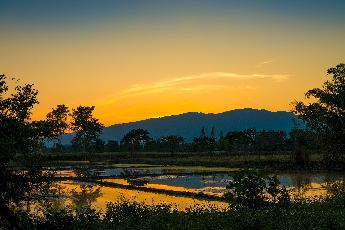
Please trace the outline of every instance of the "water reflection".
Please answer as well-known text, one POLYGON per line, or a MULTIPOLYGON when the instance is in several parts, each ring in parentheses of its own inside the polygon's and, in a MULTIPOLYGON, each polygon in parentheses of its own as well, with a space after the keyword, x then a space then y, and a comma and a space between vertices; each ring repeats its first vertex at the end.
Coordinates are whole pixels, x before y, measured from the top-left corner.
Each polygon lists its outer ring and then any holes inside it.
MULTIPOLYGON (((224 168, 216 168, 213 172, 211 167, 179 167, 171 166, 165 167, 138 165, 134 168, 129 165, 123 165, 120 167, 106 168, 102 167, 94 168, 86 168, 76 170, 68 169, 57 171, 63 176, 78 177, 81 171, 85 170, 92 175, 114 178, 101 179, 104 181, 124 185, 132 185, 152 189, 171 191, 197 193, 203 193, 216 196, 222 196, 226 191, 225 187, 232 178, 232 173, 233 169, 227 169, 228 173, 224 168), (126 171, 135 172, 127 178, 123 177, 126 171), (132 181, 142 181, 146 183, 133 184, 132 181)), ((193 198, 157 193, 150 191, 142 191, 139 189, 114 188, 101 186, 91 187, 80 182, 65 182, 64 185, 74 192, 69 192, 73 202, 82 205, 95 205, 99 208, 104 208, 107 201, 111 201, 115 202, 122 198, 148 204, 158 204, 164 202, 170 204, 181 210, 189 207, 195 204, 204 205, 211 203, 222 208, 227 207, 227 203, 218 201, 206 202, 208 201, 193 198)), ((294 199, 307 198, 313 198, 326 195, 330 184, 344 180, 344 175, 340 173, 316 172, 279 172, 277 176, 281 184, 287 187, 293 195, 294 199)))
MULTIPOLYGON (((197 199, 186 197, 169 195, 151 192, 149 192, 132 189, 115 188, 95 185, 93 189, 99 189, 101 196, 97 197, 92 204, 94 208, 105 210, 106 204, 108 202, 116 202, 122 199, 144 203, 149 205, 156 204, 161 204, 163 203, 172 205, 173 208, 180 210, 184 210, 192 206, 198 205, 201 206, 211 206, 215 207, 219 209, 225 209, 229 206, 226 202, 216 201, 209 201, 197 199)), ((62 182, 62 185, 65 187, 66 191, 70 191, 74 189, 80 191, 80 186, 79 182, 66 181, 68 182, 62 182)))
MULTIPOLYGON (((211 167, 190 167, 172 166, 162 167, 154 166, 146 167, 143 165, 135 165, 135 167, 130 167, 130 165, 119 165, 122 167, 108 168, 101 167, 95 168, 83 168, 90 174, 108 178, 126 175, 126 172, 131 171, 134 175, 132 179, 144 180, 152 184, 160 184, 164 185, 177 186, 194 189, 198 189, 206 187, 225 187, 232 178, 231 171, 235 170, 227 169, 230 173, 218 173, 226 168, 216 168, 213 173, 211 167)), ((278 179, 280 180, 281 184, 289 188, 294 188, 302 192, 303 190, 316 188, 313 184, 320 184, 344 179, 344 175, 339 173, 315 172, 288 172, 284 173, 278 172, 278 179)), ((71 178, 76 177, 80 170, 79 168, 72 170, 73 169, 57 170, 57 177, 69 177, 71 178)))
POLYGON ((92 184, 79 183, 76 187, 71 189, 69 192, 72 203, 72 205, 76 211, 81 210, 85 208, 86 207, 91 207, 92 204, 97 201, 98 198, 102 196, 101 188, 99 186, 95 186, 92 184))

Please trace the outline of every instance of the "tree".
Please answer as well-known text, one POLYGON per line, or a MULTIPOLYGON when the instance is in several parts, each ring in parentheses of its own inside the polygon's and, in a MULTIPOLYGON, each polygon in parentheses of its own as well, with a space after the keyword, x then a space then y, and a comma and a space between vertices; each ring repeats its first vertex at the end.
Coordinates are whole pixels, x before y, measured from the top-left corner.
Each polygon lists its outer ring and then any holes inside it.
POLYGON ((114 140, 108 140, 107 144, 105 146, 106 152, 115 152, 119 150, 119 146, 118 141, 114 140))
POLYGON ((97 153, 103 153, 105 150, 105 141, 101 140, 103 139, 98 138, 94 141, 93 150, 97 153))
POLYGON ((77 108, 72 110, 71 117, 72 115, 71 127, 71 131, 75 132, 75 136, 72 140, 72 144, 80 150, 85 154, 89 153, 95 150, 95 145, 99 138, 101 133, 104 126, 99 121, 99 120, 93 117, 94 106, 78 106, 77 108))
POLYGON ((255 129, 251 128, 250 129, 246 129, 242 131, 234 131, 227 133, 227 134, 225 138, 225 143, 227 150, 233 151, 246 150, 251 150, 254 144, 256 137, 257 134, 255 129))
POLYGON ((193 140, 193 142, 197 149, 201 151, 205 151, 206 147, 207 149, 208 143, 208 137, 206 135, 205 129, 203 126, 200 132, 200 136, 199 137, 195 137, 193 140))
POLYGON ((150 140, 149 133, 147 130, 142 129, 138 128, 140 129, 135 129, 130 131, 122 138, 121 143, 122 145, 127 146, 132 154, 133 154, 136 149, 139 149, 144 145, 150 140))
POLYGON ((10 95, 7 77, 0 75, 0 219, 8 221, 8 227, 20 229, 20 222, 14 210, 22 210, 26 207, 28 212, 32 202, 43 202, 49 193, 51 193, 51 181, 48 179, 53 175, 48 172, 42 170, 43 155, 40 152, 43 141, 49 138, 54 138, 65 132, 65 126, 58 126, 54 124, 64 124, 66 113, 59 110, 63 107, 58 107, 48 114, 46 120, 32 121, 31 117, 32 109, 38 102, 37 97, 38 91, 30 84, 19 85, 19 81, 15 82, 16 86, 10 95), (20 165, 20 171, 9 164, 14 161, 20 165))
POLYGON ((215 131, 213 126, 210 133, 210 138, 209 136, 208 141, 209 151, 211 152, 215 150, 216 144, 215 131))
POLYGON ((59 138, 58 137, 66 132, 69 128, 68 117, 69 111, 68 107, 63 104, 59 105, 57 105, 57 107, 52 109, 52 111, 47 114, 46 117, 46 129, 48 130, 47 135, 49 141, 54 141, 53 145, 53 149, 54 149, 61 152, 63 148, 63 147, 59 138), (49 132, 49 130, 51 130, 54 132, 49 132))
POLYGON ((257 132, 255 140, 255 146, 256 150, 263 151, 272 151, 283 150, 286 145, 287 140, 286 133, 282 131, 272 131, 274 130, 269 131, 263 130, 264 131, 257 132))
POLYGON ((225 140, 224 136, 223 131, 220 131, 219 135, 218 144, 218 149, 220 150, 224 150, 225 148, 225 140))
POLYGON ((317 133, 323 144, 322 145, 325 149, 327 153, 325 156, 331 161, 336 161, 344 158, 345 152, 345 76, 345 64, 338 64, 338 66, 327 69, 327 74, 332 76, 332 80, 326 80, 321 88, 315 88, 307 91, 305 95, 307 99, 312 99, 312 101, 308 103, 297 101, 293 102, 293 111, 300 119, 304 120, 309 128, 317 133))
POLYGON ((184 138, 180 136, 170 135, 168 136, 162 136, 159 141, 159 143, 163 146, 167 147, 171 153, 174 153, 176 149, 178 149, 184 142, 184 138))
POLYGON ((311 130, 295 127, 291 130, 291 131, 289 135, 290 137, 290 143, 293 151, 293 155, 294 159, 297 164, 304 164, 308 162, 309 161, 309 157, 308 150, 317 148, 317 144, 316 139, 314 134, 311 130))
POLYGON ((46 117, 46 124, 49 125, 49 126, 52 131, 53 132, 47 133, 47 136, 53 139, 55 139, 62 134, 65 134, 66 130, 68 130, 69 126, 67 119, 68 119, 68 115, 69 111, 68 107, 63 104, 59 105, 57 105, 57 107, 52 109, 52 111, 47 114, 46 117))

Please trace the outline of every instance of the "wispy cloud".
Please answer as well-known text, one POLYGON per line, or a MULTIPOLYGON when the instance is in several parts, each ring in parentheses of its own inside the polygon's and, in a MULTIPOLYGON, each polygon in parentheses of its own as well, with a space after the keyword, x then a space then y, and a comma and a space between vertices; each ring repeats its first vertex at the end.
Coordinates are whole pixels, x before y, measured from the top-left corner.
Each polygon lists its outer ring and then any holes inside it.
MULTIPOLYGON (((203 90, 210 89, 221 89, 230 88, 234 89, 234 87, 238 89, 239 86, 227 85, 208 84, 204 84, 200 85, 200 80, 232 79, 245 80, 249 80, 262 79, 271 80, 277 82, 282 82, 288 80, 290 76, 289 74, 260 74, 256 73, 252 74, 242 74, 227 72, 211 72, 207 73, 204 73, 175 78, 168 80, 160 81, 149 84, 134 85, 127 89, 119 93, 114 99, 106 100, 105 104, 113 103, 121 99, 138 96, 157 93, 165 91, 172 89, 176 90, 189 91, 203 90), (198 85, 190 85, 196 81, 198 81, 198 85)), ((241 87, 241 89, 252 89, 255 87, 246 85, 241 87)))
POLYGON ((169 89, 178 85, 181 85, 187 82, 198 80, 215 79, 241 79, 245 80, 258 79, 270 79, 279 82, 283 81, 288 80, 290 75, 286 74, 241 74, 225 72, 211 72, 209 73, 204 73, 200 74, 176 78, 169 80, 157 82, 151 84, 145 85, 135 85, 126 90, 123 91, 122 94, 123 97, 154 93, 169 89))
POLYGON ((268 60, 264 61, 260 63, 257 65, 255 66, 258 67, 262 67, 262 66, 275 62, 272 60, 268 60))
POLYGON ((244 90, 255 89, 256 87, 249 85, 239 86, 221 85, 196 85, 198 86, 184 87, 180 88, 181 91, 186 91, 186 92, 190 91, 190 92, 194 91, 209 90, 225 90, 223 89, 231 90, 229 89, 238 90, 244 90))

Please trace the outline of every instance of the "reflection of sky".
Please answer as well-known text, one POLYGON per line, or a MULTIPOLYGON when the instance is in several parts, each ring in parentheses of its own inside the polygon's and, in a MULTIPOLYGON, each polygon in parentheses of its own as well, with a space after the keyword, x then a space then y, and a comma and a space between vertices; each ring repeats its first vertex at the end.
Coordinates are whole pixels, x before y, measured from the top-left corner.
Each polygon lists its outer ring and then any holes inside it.
MULTIPOLYGON (((91 171, 100 173, 100 176, 112 176, 117 177, 122 175, 127 170, 131 170, 139 173, 140 177, 144 178, 149 181, 150 184, 157 184, 195 189, 211 187, 225 187, 232 178, 231 174, 219 173, 211 173, 193 174, 193 170, 167 170, 147 167, 149 168, 112 168, 90 169, 91 171), (178 172, 183 174, 173 174, 178 172), (154 175, 152 176, 145 176, 147 175, 154 175)), ((337 173, 327 173, 317 172, 313 173, 307 172, 300 172, 298 173, 283 173, 277 174, 279 180, 281 184, 287 187, 297 187, 312 184, 318 184, 328 182, 333 182, 337 180, 344 180, 344 175, 337 173)), ((59 176, 74 176, 73 171, 68 169, 69 170, 57 170, 59 176)))
MULTIPOLYGON (((173 186, 178 186, 182 187, 195 189, 209 187, 226 187, 228 181, 233 178, 227 174, 213 174, 208 176, 198 175, 193 175, 177 176, 173 178, 167 178, 161 179, 159 178, 150 180, 150 183, 161 184, 173 186)), ((303 172, 298 175, 294 174, 291 175, 285 174, 278 175, 278 178, 281 184, 287 187, 296 187, 300 186, 309 185, 312 183, 318 183, 331 182, 345 178, 341 175, 334 175, 330 177, 323 175, 310 175, 310 172, 303 176, 303 172)))
POLYGON ((150 183, 157 184, 161 184, 173 186, 180 186, 182 187, 195 189, 207 187, 225 187, 226 185, 227 184, 221 181, 225 179, 230 179, 229 175, 223 174, 219 174, 215 176, 190 175, 180 176, 174 177, 176 178, 155 179, 150 180, 150 183))

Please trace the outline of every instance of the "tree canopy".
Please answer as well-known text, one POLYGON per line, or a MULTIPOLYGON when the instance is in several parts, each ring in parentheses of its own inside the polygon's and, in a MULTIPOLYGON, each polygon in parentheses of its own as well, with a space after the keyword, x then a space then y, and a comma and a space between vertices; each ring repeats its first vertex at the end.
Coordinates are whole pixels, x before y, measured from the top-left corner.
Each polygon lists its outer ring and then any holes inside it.
POLYGON ((344 157, 345 153, 345 78, 345 64, 339 64, 335 67, 329 68, 326 73, 332 77, 330 80, 326 80, 321 88, 315 88, 307 91, 305 95, 307 99, 311 99, 311 102, 307 103, 299 101, 294 102, 294 109, 293 111, 297 116, 305 121, 310 129, 314 131, 318 134, 324 145, 327 149, 327 153, 333 158, 344 157))
POLYGON ((159 140, 158 142, 163 146, 166 146, 172 154, 173 153, 174 153, 176 149, 178 149, 184 142, 184 138, 180 136, 173 135, 169 135, 167 136, 162 136, 159 140))
POLYGON ((146 142, 150 140, 149 133, 147 130, 142 129, 138 128, 140 129, 134 129, 130 131, 122 138, 121 143, 122 144, 129 147, 130 148, 130 152, 133 153, 135 149, 139 149, 141 145, 145 144, 146 142))
POLYGON ((30 202, 42 202, 44 198, 43 194, 49 192, 51 181, 44 179, 52 175, 47 172, 42 171, 42 155, 40 151, 43 141, 48 138, 53 138, 65 132, 66 111, 67 107, 60 105, 47 115, 47 120, 32 121, 31 116, 33 107, 38 103, 37 97, 38 93, 33 84, 28 84, 20 85, 19 81, 15 81, 16 87, 10 90, 8 80, 5 75, 0 75, 0 172, 0 216, 7 220, 10 226, 14 228, 19 228, 17 218, 13 211, 13 206, 17 209, 30 208, 30 202), (9 163, 16 161, 20 170, 9 163))
POLYGON ((85 150, 93 143, 98 143, 98 138, 103 126, 92 114, 95 106, 79 106, 70 113, 68 107, 62 104, 58 105, 49 112, 44 120, 33 121, 31 117, 34 106, 39 103, 37 97, 38 93, 33 84, 25 84, 21 85, 19 81, 13 81, 16 86, 14 89, 10 88, 10 80, 4 75, 0 75, 0 220, 5 219, 8 223, 8 227, 16 229, 21 229, 19 222, 17 212, 23 210, 30 214, 30 208, 35 203, 40 203, 47 201, 55 192, 52 178, 55 174, 50 170, 43 170, 43 166, 45 157, 42 151, 44 144, 46 140, 57 140, 60 135, 64 134, 68 131, 72 131, 76 133, 75 141, 81 144, 85 150), (72 116, 72 123, 68 122, 68 115, 72 116))
POLYGON ((75 136, 72 141, 73 145, 74 145, 81 149, 84 153, 92 151, 96 144, 100 142, 99 137, 102 132, 103 126, 98 119, 93 117, 94 106, 78 106, 77 108, 72 110, 71 117, 72 115, 71 127, 71 131, 75 132, 75 136))

